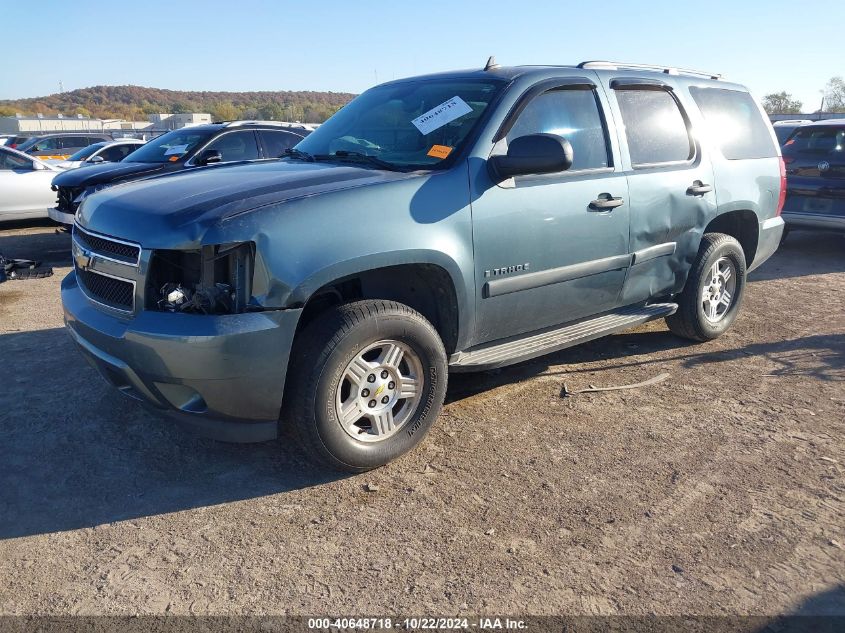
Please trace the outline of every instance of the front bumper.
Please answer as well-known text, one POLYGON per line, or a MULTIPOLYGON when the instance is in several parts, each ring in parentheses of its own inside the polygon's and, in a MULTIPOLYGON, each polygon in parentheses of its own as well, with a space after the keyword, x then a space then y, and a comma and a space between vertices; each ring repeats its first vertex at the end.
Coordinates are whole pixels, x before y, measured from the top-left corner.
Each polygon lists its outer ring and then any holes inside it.
POLYGON ((92 305, 79 288, 75 272, 71 272, 62 282, 61 291, 66 327, 85 357, 109 383, 126 395, 145 402, 159 410, 172 413, 210 437, 233 442, 265 441, 276 437, 289 355, 301 310, 284 310, 213 316, 143 311, 130 319, 114 316, 92 305))
POLYGON ((784 220, 779 216, 762 221, 759 224, 758 242, 754 260, 748 268, 748 273, 757 268, 772 256, 779 246, 784 229, 784 220))
POLYGON ((61 211, 57 208, 49 208, 48 211, 48 216, 55 221, 62 224, 72 226, 74 223, 75 216, 74 214, 61 211))

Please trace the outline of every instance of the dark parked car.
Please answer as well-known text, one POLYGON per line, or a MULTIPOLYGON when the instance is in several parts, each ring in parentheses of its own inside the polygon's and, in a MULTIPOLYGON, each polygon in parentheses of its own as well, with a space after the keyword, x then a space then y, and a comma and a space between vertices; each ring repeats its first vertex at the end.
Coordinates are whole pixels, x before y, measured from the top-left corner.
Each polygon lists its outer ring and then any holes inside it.
POLYGON ((200 125, 176 130, 151 140, 116 163, 82 167, 65 172, 54 178, 53 185, 58 194, 56 207, 50 211, 50 218, 68 226, 73 224, 77 207, 90 194, 116 184, 207 165, 278 158, 309 134, 311 129, 263 122, 244 121, 200 125))
POLYGON ((783 214, 787 229, 825 229, 845 232, 845 119, 831 119, 804 125, 797 129, 782 148, 787 176, 787 194, 783 214))
POLYGON ((13 149, 19 149, 20 152, 20 146, 22 145, 32 138, 27 136, 11 136, 6 142, 4 146, 13 149))
POLYGON ((15 149, 45 160, 51 159, 56 160, 64 160, 84 148, 95 143, 113 140, 109 134, 73 133, 62 133, 60 134, 51 134, 32 137, 15 149))
POLYGON ((786 187, 779 147, 761 108, 743 86, 691 71, 586 61, 578 66, 499 67, 444 73, 390 82, 365 91, 295 147, 287 159, 196 170, 115 187, 86 198, 79 210, 72 241, 74 269, 62 282, 62 298, 68 331, 90 361, 121 392, 175 414, 221 439, 252 441, 276 438, 280 422, 294 425, 306 448, 335 468, 361 471, 382 465, 416 446, 431 428, 444 402, 449 371, 478 371, 520 362, 662 317, 680 337, 702 342, 721 336, 737 318, 746 290, 746 273, 764 263, 778 247, 784 224, 779 215, 786 187))
POLYGON ((783 120, 774 122, 773 127, 779 143, 782 145, 786 142, 789 137, 798 127, 811 122, 810 120, 802 119, 794 119, 790 120, 783 120))

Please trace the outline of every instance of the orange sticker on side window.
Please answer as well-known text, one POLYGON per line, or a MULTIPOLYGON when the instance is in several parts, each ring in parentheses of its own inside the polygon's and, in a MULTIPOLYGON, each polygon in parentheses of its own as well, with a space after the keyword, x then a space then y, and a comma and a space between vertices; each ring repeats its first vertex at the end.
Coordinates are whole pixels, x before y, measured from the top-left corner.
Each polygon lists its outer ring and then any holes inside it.
POLYGON ((433 157, 441 159, 445 159, 451 152, 453 148, 448 146, 437 145, 433 145, 426 155, 433 157))

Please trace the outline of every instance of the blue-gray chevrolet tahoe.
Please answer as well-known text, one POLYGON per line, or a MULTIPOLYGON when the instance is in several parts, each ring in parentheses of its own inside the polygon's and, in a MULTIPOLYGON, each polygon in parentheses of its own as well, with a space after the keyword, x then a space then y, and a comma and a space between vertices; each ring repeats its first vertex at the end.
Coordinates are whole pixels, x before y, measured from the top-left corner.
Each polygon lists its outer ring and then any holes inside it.
POLYGON ((306 449, 335 468, 360 471, 383 465, 414 447, 428 433, 445 399, 448 372, 484 370, 522 361, 663 317, 676 335, 701 342, 721 336, 737 317, 746 289, 746 275, 774 253, 783 232, 784 170, 775 133, 747 89, 706 73, 632 64, 585 62, 575 66, 501 67, 492 60, 482 69, 435 74, 385 83, 361 94, 279 160, 206 168, 113 187, 85 199, 77 215, 72 242, 74 269, 61 283, 66 326, 88 360, 121 392, 187 420, 213 436, 233 441, 263 441, 276 437, 280 424, 293 424, 306 449))

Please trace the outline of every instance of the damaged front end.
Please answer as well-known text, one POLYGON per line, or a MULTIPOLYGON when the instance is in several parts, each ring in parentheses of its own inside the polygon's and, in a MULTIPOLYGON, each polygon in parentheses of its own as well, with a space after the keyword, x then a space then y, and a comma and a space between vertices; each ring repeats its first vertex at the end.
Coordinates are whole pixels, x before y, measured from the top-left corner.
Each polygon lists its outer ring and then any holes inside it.
POLYGON ((255 246, 253 242, 242 242, 216 245, 206 245, 197 250, 154 250, 147 279, 145 308, 151 310, 211 315, 230 314, 258 311, 263 309, 252 297, 252 283, 255 258, 255 246))

